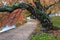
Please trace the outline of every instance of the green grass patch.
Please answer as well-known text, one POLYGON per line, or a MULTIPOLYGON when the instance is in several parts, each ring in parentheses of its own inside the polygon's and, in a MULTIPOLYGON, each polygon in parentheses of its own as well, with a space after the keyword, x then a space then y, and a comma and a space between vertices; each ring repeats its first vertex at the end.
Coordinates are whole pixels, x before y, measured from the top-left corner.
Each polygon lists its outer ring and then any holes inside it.
MULTIPOLYGON (((47 34, 49 33, 40 33, 41 24, 38 24, 36 29, 35 32, 36 33, 34 33, 30 36, 30 40, 60 40, 60 31, 58 34, 57 39, 53 33, 47 34)), ((60 17, 51 17, 51 20, 54 26, 60 28, 60 17)))
POLYGON ((58 16, 56 17, 51 17, 51 22, 52 20, 53 25, 60 28, 60 17, 58 16))
POLYGON ((43 33, 39 33, 41 34, 37 34, 33 36, 31 40, 57 40, 54 35, 55 34, 51 34, 43 33))

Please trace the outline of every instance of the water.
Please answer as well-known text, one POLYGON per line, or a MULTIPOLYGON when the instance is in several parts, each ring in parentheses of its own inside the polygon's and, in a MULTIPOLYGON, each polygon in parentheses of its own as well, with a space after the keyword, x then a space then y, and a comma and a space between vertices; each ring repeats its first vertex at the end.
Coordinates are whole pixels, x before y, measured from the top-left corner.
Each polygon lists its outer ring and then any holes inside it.
POLYGON ((10 26, 6 25, 4 28, 3 27, 1 31, 0 29, 0 33, 10 30, 16 27, 15 26, 15 25, 10 26))

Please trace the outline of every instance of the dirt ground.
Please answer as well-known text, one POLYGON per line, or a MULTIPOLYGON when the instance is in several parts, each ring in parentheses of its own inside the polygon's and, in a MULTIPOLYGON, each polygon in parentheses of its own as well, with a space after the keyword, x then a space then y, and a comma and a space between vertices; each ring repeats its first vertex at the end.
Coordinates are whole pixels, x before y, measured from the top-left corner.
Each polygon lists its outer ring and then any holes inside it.
POLYGON ((14 29, 8 31, 0 34, 0 40, 28 40, 28 38, 30 35, 34 30, 37 26, 37 23, 39 23, 35 20, 32 19, 30 20, 26 23, 22 25, 21 26, 14 29))

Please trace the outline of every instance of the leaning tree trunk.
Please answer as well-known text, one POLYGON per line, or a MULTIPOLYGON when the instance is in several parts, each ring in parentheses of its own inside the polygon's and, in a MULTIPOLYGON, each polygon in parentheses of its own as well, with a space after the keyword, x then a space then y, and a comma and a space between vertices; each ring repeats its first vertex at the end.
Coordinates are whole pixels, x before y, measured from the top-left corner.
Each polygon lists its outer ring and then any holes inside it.
POLYGON ((27 3, 17 3, 12 6, 0 7, 0 12, 12 12, 16 9, 20 8, 21 9, 27 9, 31 14, 32 15, 34 16, 41 22, 42 26, 43 27, 47 29, 45 30, 49 30, 53 28, 52 26, 53 26, 50 20, 49 21, 49 17, 46 17, 48 16, 44 13, 42 13, 42 11, 37 8, 36 8, 31 5, 27 3))

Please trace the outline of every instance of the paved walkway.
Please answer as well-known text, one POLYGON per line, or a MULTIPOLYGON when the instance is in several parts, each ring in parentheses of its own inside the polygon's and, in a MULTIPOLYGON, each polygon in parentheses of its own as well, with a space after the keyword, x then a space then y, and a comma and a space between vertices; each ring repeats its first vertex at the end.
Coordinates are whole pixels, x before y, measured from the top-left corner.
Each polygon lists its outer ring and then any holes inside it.
POLYGON ((23 25, 21 25, 21 26, 11 30, 0 34, 0 40, 28 40, 28 38, 30 35, 34 30, 37 26, 36 26, 38 22, 35 20, 32 19, 23 25), (32 22, 32 20, 33 20, 33 21, 32 22))

